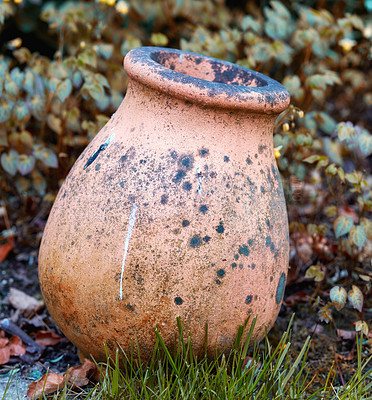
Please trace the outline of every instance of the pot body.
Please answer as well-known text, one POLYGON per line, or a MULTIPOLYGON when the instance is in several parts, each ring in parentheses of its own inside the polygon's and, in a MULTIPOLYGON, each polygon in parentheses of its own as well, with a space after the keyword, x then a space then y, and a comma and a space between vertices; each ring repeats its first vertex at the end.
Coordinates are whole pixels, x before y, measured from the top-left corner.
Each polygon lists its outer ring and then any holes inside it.
POLYGON ((232 347, 239 327, 251 316, 258 315, 254 338, 262 338, 266 327, 271 328, 279 311, 284 291, 289 254, 287 216, 282 187, 273 152, 272 130, 278 111, 266 113, 248 109, 234 109, 182 98, 142 83, 131 72, 127 94, 120 107, 77 160, 61 188, 47 222, 40 250, 39 273, 42 292, 51 315, 65 335, 87 356, 91 355, 97 360, 105 360, 104 341, 113 353, 118 342, 124 350, 130 351, 132 342, 138 341, 143 360, 150 358, 155 342, 154 328, 157 324, 166 343, 172 346, 177 330, 176 317, 180 315, 187 333, 190 329, 195 352, 205 352, 205 325, 209 324, 207 344, 209 353, 226 351, 232 347))

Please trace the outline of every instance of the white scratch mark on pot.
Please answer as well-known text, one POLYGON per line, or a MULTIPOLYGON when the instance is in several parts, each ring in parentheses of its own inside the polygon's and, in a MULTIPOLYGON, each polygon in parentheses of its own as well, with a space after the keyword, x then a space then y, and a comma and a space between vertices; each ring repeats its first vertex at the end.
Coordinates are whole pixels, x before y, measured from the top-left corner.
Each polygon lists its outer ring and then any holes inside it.
POLYGON ((199 165, 196 165, 196 168, 199 182, 197 190, 197 192, 200 196, 201 194, 201 189, 202 179, 201 181, 202 175, 199 165))
POLYGON ((120 281, 120 299, 122 299, 123 293, 123 279, 125 263, 128 251, 129 246, 129 242, 131 237, 135 222, 136 216, 137 207, 134 203, 129 217, 127 236, 126 237, 124 249, 124 254, 122 262, 121 276, 120 281))
POLYGON ((113 133, 96 151, 92 154, 86 163, 84 167, 84 171, 90 164, 92 164, 94 161, 98 156, 101 151, 104 151, 112 140, 115 135, 115 133, 113 133))

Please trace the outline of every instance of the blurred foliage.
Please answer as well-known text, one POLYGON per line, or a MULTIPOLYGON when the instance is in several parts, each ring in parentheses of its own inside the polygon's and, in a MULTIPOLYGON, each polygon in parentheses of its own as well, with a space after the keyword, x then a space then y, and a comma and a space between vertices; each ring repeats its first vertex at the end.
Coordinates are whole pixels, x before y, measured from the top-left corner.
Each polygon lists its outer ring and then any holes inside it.
POLYGON ((372 3, 368 0, 363 3, 350 1, 277 1, 263 2, 247 1, 244 6, 233 1, 215 0, 196 1, 186 0, 117 0, 63 1, 13 0, 0 3, 0 37, 6 38, 0 58, 0 106, 1 198, 10 218, 2 234, 6 238, 10 231, 21 237, 37 230, 38 212, 46 204, 51 204, 60 185, 79 154, 118 107, 125 92, 127 80, 123 73, 122 58, 130 49, 144 45, 169 46, 225 59, 266 74, 283 83, 291 94, 292 106, 278 118, 274 138, 275 152, 285 187, 290 220, 291 250, 289 282, 295 282, 304 276, 317 282, 315 305, 320 307, 320 318, 326 322, 332 320, 332 312, 338 312, 347 304, 358 312, 355 316, 357 329, 367 331, 369 326, 364 321, 365 298, 371 293, 372 224, 371 219, 372 202, 371 173, 372 136, 369 130, 372 119, 372 3), (30 37, 40 44, 38 50, 29 50, 30 37), (332 288, 329 296, 318 291, 319 287, 332 288))

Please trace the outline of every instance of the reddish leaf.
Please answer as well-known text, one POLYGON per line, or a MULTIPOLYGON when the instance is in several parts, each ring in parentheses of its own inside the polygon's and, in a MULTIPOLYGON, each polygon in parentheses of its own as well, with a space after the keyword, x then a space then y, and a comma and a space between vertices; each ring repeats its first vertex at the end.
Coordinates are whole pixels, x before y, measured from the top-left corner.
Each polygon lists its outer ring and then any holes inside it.
POLYGON ((81 387, 86 386, 89 382, 89 378, 96 373, 96 364, 89 360, 85 359, 82 365, 76 367, 72 367, 66 372, 64 376, 67 377, 67 382, 71 384, 76 387, 81 387))
POLYGON ((0 245, 0 262, 4 261, 8 255, 9 253, 13 248, 13 242, 11 241, 9 241, 4 244, 0 245))
POLYGON ((296 303, 300 302, 304 302, 303 303, 308 301, 310 297, 306 292, 302 291, 299 291, 287 297, 284 303, 286 305, 290 307, 293 307, 296 303))
POLYGON ((54 332, 41 330, 36 333, 35 340, 38 345, 43 346, 52 346, 58 344, 62 338, 54 332))
POLYGON ((6 346, 0 349, 0 365, 6 364, 9 360, 10 358, 10 350, 8 346, 6 346))
POLYGON ((17 336, 12 336, 10 340, 9 348, 10 350, 10 355, 25 355, 26 353, 26 348, 21 339, 17 336))
POLYGON ((37 399, 42 398, 43 394, 47 395, 56 391, 64 385, 64 376, 60 375, 53 372, 49 372, 41 377, 40 379, 32 383, 28 386, 27 395, 30 399, 37 399))
POLYGON ((9 341, 7 338, 0 338, 0 349, 8 345, 9 341))

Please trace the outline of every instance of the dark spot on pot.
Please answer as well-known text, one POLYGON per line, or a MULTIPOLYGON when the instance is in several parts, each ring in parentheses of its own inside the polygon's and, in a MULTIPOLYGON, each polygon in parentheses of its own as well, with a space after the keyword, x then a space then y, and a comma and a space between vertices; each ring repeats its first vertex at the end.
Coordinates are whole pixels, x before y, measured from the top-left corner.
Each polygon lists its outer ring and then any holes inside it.
POLYGON ((101 166, 101 165, 99 162, 97 165, 96 163, 95 170, 98 171, 99 171, 101 166))
POLYGON ((174 178, 173 177, 173 182, 178 183, 186 176, 186 172, 182 170, 178 170, 174 178))
POLYGON ((183 189, 189 191, 192 189, 192 184, 189 182, 187 181, 183 183, 183 189))
POLYGON ((242 269, 243 269, 243 264, 239 264, 239 268, 242 269))
POLYGON ((258 154, 257 153, 253 156, 257 159, 258 158, 258 154))
POLYGON ((207 237, 206 235, 203 239, 204 242, 208 243, 210 241, 211 237, 207 235, 207 237))
POLYGON ((131 311, 134 311, 135 308, 136 307, 128 303, 126 306, 127 309, 131 311))
POLYGON ((146 207, 150 204, 147 202, 143 204, 144 206, 145 207, 146 207))
POLYGON ((217 271, 217 275, 222 278, 223 277, 224 277, 226 273, 225 272, 223 269, 221 269, 217 271))
POLYGON ((123 164, 127 159, 127 155, 123 155, 120 159, 120 160, 123 164))
POLYGON ((132 203, 134 203, 136 199, 136 196, 132 195, 129 195, 129 201, 132 203))
POLYGON ((203 213, 204 214, 206 214, 207 210, 208 212, 208 207, 205 205, 201 205, 199 209, 199 211, 203 213))
POLYGON ((218 279, 215 280, 215 281, 217 285, 220 285, 221 283, 222 282, 218 279))
POLYGON ((174 229, 173 233, 175 234, 179 234, 180 230, 181 229, 174 229))
POLYGON ((204 148, 203 148, 199 150, 199 154, 201 157, 205 157, 209 155, 209 150, 204 148))
POLYGON ((286 277, 284 273, 282 273, 280 277, 279 282, 277 288, 276 295, 275 300, 276 298, 276 303, 278 304, 282 301, 285 289, 286 277))
POLYGON ((217 177, 217 173, 216 172, 212 172, 208 175, 213 179, 215 179, 217 177))
POLYGON ((264 194, 266 192, 264 187, 262 185, 260 188, 262 194, 264 194))
POLYGON ((161 204, 163 204, 163 205, 167 204, 168 200, 168 195, 164 194, 161 196, 161 204))
POLYGON ((186 170, 190 170, 191 169, 193 165, 193 161, 194 161, 192 156, 190 155, 185 155, 180 158, 178 163, 179 163, 180 166, 186 168, 186 170))
POLYGON ((252 163, 251 159, 248 157, 246 159, 246 163, 249 165, 253 164, 252 163))
POLYGON ((183 220, 182 222, 182 226, 185 227, 189 226, 190 225, 190 221, 186 220, 183 220))
POLYGON ((266 245, 267 247, 270 246, 271 242, 271 236, 267 236, 266 239, 266 245))
POLYGON ((266 219, 266 224, 269 228, 270 226, 270 220, 268 219, 266 219))
POLYGON ((250 304, 252 301, 252 297, 253 299, 252 295, 248 295, 246 298, 245 302, 246 304, 250 304))
POLYGON ((271 170, 274 176, 275 178, 276 176, 276 170, 274 164, 271 164, 271 170))
POLYGON ((235 254, 234 257, 235 260, 238 260, 239 258, 239 254, 235 254))
POLYGON ((141 159, 140 162, 140 164, 146 164, 147 160, 143 159, 141 159))
POLYGON ((260 169, 260 173, 263 174, 264 174, 264 170, 262 169, 260 169))
POLYGON ((123 189, 124 187, 124 182, 122 182, 124 181, 120 182, 120 185, 123 189))
POLYGON ((261 155, 266 148, 267 150, 267 146, 265 145, 260 145, 259 148, 259 152, 261 155))
POLYGON ((176 151, 171 151, 170 155, 173 160, 174 158, 174 160, 178 158, 178 155, 176 151))
POLYGON ((174 300, 176 305, 182 305, 183 303, 183 301, 181 297, 175 297, 175 298, 174 300))
POLYGON ((273 280, 273 276, 270 276, 270 282, 274 281, 273 280))
POLYGON ((221 221, 216 229, 217 232, 221 234, 223 233, 225 229, 224 230, 223 222, 221 221))
POLYGON ((253 271, 256 267, 256 264, 253 263, 251 266, 251 267, 253 271))
POLYGON ((250 252, 247 245, 243 245, 239 247, 238 253, 242 255, 248 256, 250 252))
POLYGON ((232 268, 236 268, 237 266, 237 262, 236 264, 235 262, 231 264, 232 268))
POLYGON ((135 127, 132 127, 130 130, 131 133, 135 131, 135 127))
POLYGON ((248 241, 248 245, 250 245, 250 247, 253 243, 253 239, 249 239, 248 241))
POLYGON ((194 235, 190 240, 190 246, 194 248, 199 247, 202 243, 201 239, 199 235, 194 235))
POLYGON ((224 162, 226 162, 226 163, 230 161, 228 160, 230 160, 228 156, 225 155, 224 158, 224 162))
POLYGON ((273 243, 271 243, 270 245, 270 249, 273 253, 275 251, 275 247, 273 243))

